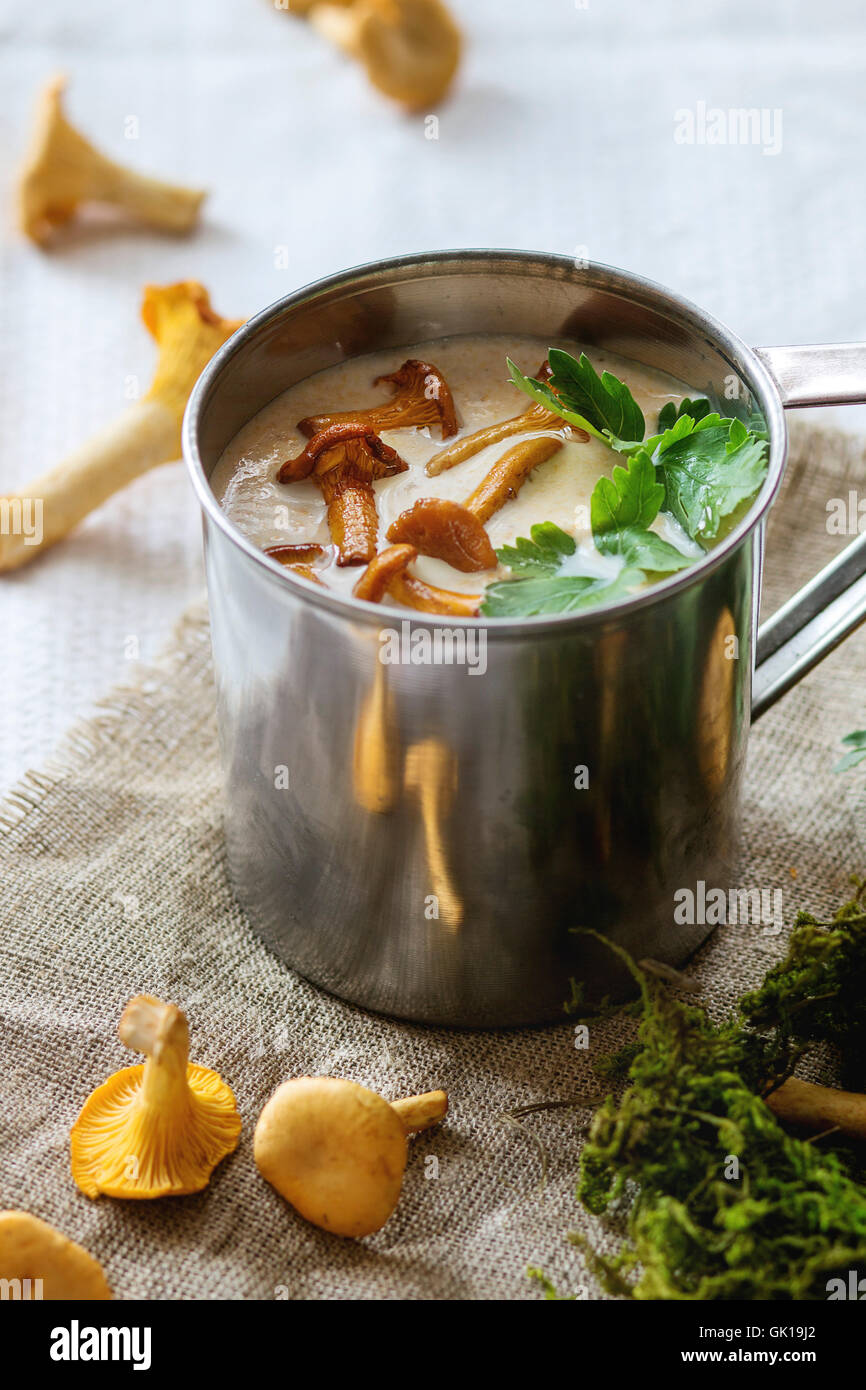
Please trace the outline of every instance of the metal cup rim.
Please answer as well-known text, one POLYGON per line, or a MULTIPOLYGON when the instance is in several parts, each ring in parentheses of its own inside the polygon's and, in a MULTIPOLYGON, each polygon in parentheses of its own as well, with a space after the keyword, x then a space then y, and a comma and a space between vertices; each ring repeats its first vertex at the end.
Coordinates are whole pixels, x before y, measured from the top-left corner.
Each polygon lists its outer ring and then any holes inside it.
POLYGON ((787 431, 782 401, 775 381, 757 353, 725 325, 691 301, 650 279, 593 260, 576 268, 572 259, 562 254, 513 249, 477 248, 415 253, 368 262, 316 280, 273 302, 244 323, 215 354, 195 385, 188 402, 182 428, 182 454, 198 501, 206 517, 251 561, 265 570, 273 583, 287 585, 299 597, 336 615, 382 627, 385 618, 433 628, 484 627, 489 637, 496 640, 537 635, 574 625, 584 627, 623 617, 668 598, 700 582, 749 539, 764 518, 781 484, 787 451, 787 431), (675 309, 678 318, 708 338, 747 378, 758 396, 769 430, 770 455, 766 479, 747 513, 713 549, 689 567, 630 596, 573 613, 519 619, 442 617, 391 605, 374 604, 303 582, 270 558, 242 534, 217 502, 203 467, 198 446, 199 422, 228 362, 253 337, 291 309, 337 290, 398 281, 412 272, 435 274, 448 266, 502 270, 509 261, 518 268, 556 277, 579 274, 598 286, 653 307, 675 309))

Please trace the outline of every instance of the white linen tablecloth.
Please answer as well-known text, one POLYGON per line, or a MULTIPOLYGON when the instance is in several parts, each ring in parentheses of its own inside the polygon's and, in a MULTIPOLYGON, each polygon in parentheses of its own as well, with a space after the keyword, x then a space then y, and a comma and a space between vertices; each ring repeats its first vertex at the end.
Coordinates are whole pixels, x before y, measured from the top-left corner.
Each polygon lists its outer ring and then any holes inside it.
MULTIPOLYGON (((9 212, 0 236, 0 491, 10 490, 53 463, 124 406, 131 379, 147 385, 155 354, 137 315, 142 284, 201 278, 224 314, 247 314, 317 276, 379 256, 440 247, 498 245, 583 253, 676 286, 756 343, 866 338, 863 165, 865 27, 861 0, 789 1, 757 6, 746 0, 711 0, 699 6, 631 0, 452 0, 468 42, 455 96, 439 110, 439 139, 426 139, 424 115, 406 116, 369 88, 361 72, 304 25, 263 0, 152 0, 147 4, 5 0, 0 9, 0 156, 7 209, 36 91, 58 69, 68 72, 70 116, 105 150, 142 170, 211 188, 203 229, 188 241, 124 231, 74 231, 47 254, 18 238, 9 212), (676 113, 699 106, 782 111, 782 149, 677 143, 676 113)), ((67 725, 138 658, 149 658, 201 581, 198 513, 179 464, 136 482, 47 557, 0 582, 3 651, 0 705, 0 788, 43 758, 67 725)), ((854 409, 842 421, 857 426, 864 412, 854 409)))

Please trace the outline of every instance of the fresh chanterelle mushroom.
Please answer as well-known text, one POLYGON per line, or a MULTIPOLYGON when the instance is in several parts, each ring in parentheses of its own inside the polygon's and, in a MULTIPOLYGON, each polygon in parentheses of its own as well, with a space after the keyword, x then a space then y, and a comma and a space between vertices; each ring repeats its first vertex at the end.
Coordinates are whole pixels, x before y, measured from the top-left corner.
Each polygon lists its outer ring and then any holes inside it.
POLYGON ((205 192, 173 184, 135 173, 101 154, 66 120, 62 107, 65 79, 58 76, 46 86, 40 97, 33 140, 20 178, 18 192, 19 220, 22 231, 37 244, 47 243, 56 227, 70 220, 82 204, 111 204, 138 220, 164 231, 185 232, 194 227, 205 192))
POLYGON ((337 564, 345 567, 368 563, 375 557, 378 537, 378 518, 373 482, 404 471, 409 465, 366 424, 343 421, 330 425, 314 435, 300 455, 282 464, 277 476, 279 483, 287 482, 313 475, 325 500, 331 538, 337 550, 337 564))
POLYGON ((766 1103, 779 1119, 797 1128, 802 1128, 813 1131, 836 1130, 851 1138, 862 1142, 866 1141, 866 1095, 837 1089, 809 1082, 796 1077, 790 1077, 766 1097, 766 1103))
POLYGON ((395 372, 377 377, 373 385, 385 384, 394 387, 392 397, 381 404, 364 409, 313 415, 298 421, 298 428, 309 437, 333 425, 349 422, 365 425, 376 432, 403 427, 440 425, 443 440, 457 432, 457 420, 453 399, 445 378, 434 365, 417 359, 408 359, 395 372))
POLYGON ((352 7, 325 3, 314 5, 309 12, 310 22, 323 34, 362 62, 373 85, 386 95, 414 110, 429 108, 439 102, 449 89, 459 66, 462 44, 460 31, 442 0, 358 0, 352 7))
MULTIPOLYGON (((322 3, 322 0, 286 0, 276 8, 284 9, 293 15, 307 16, 316 5, 322 3)), ((328 0, 336 7, 348 7, 356 3, 356 0, 328 0)))
POLYGON ((71 1130, 71 1171, 77 1186, 90 1198, 102 1193, 114 1197, 140 1199, 195 1193, 207 1186, 214 1167, 237 1146, 241 1125, 233 1093, 216 1072, 188 1061, 189 1033, 187 1021, 180 1009, 143 994, 129 1001, 117 1030, 126 1047, 147 1054, 147 1061, 114 1074, 90 1095, 71 1130))
POLYGON ((255 1130, 254 1157, 260 1173, 307 1220, 338 1236, 361 1237, 379 1230, 387 1222, 399 1199, 408 1153, 407 1136, 436 1124, 447 1112, 447 1096, 440 1090, 392 1103, 355 1082, 329 1077, 298 1077, 282 1084, 264 1107, 255 1130))
POLYGON ((47 1301, 103 1301, 111 1299, 112 1295, 101 1266, 87 1251, 48 1224, 23 1211, 10 1210, 0 1212, 0 1278, 5 1289, 12 1289, 11 1297, 39 1299, 47 1301))
POLYGON ((143 293, 142 320, 160 348, 157 367, 149 392, 113 422, 51 470, 4 500, 11 515, 39 512, 41 527, 8 527, 0 537, 0 571, 18 568, 70 533, 76 525, 118 490, 155 466, 179 459, 181 424, 188 396, 199 375, 215 352, 243 320, 226 320, 213 311, 206 289, 193 280, 162 287, 148 286, 143 293))

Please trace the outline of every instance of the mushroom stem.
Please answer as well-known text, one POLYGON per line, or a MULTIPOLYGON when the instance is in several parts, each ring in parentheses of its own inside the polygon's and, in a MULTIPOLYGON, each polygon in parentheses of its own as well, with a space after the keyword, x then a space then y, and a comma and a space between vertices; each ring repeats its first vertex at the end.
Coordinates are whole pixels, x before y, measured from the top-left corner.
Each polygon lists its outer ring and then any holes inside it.
MULTIPOLYGON (((552 428, 561 430, 564 423, 562 419, 538 404, 534 404, 518 416, 497 423, 457 440, 430 458, 425 467, 426 476, 436 476, 475 455, 483 449, 499 443, 508 438, 531 431, 552 428)), ((590 435, 577 427, 572 427, 572 436, 584 442, 588 442, 590 435)))
POLYGON ((330 536, 337 549, 337 565, 343 567, 367 564, 375 558, 378 535, 378 518, 375 495, 371 482, 343 469, 337 468, 320 476, 319 484, 327 506, 327 516, 330 536))
POLYGON ((835 1128, 853 1139, 866 1140, 866 1095, 827 1087, 791 1077, 766 1097, 767 1105, 779 1119, 794 1126, 817 1131, 835 1128))
POLYGON ((360 57, 359 30, 358 18, 353 12, 355 5, 342 5, 332 0, 313 0, 306 11, 310 24, 321 36, 341 49, 351 57, 356 58, 360 57))
POLYGON ((480 520, 483 524, 508 501, 514 499, 532 471, 539 465, 548 460, 562 448, 563 440, 558 437, 540 437, 521 442, 509 449, 499 458, 463 505, 480 520))
POLYGON ((188 1103, 190 1095, 187 1085, 187 1071, 189 1047, 189 1032, 186 1018, 178 1008, 142 994, 128 1003, 118 1025, 118 1036, 130 1050, 145 1054, 141 1091, 142 1101, 158 1110, 169 1103, 176 1104, 181 1098, 188 1103))
POLYGON ((237 1146, 241 1125, 233 1093, 216 1072, 188 1062, 189 1028, 183 1012, 150 996, 138 996, 129 1002, 117 1028, 124 1045, 146 1054, 147 1062, 118 1071, 93 1091, 82 1108, 69 1136, 71 1171, 76 1184, 88 1197, 107 1196, 140 1200, 198 1192, 208 1185, 213 1168, 237 1146))
POLYGON ((428 1129, 441 1121, 447 1113, 448 1105, 446 1093, 440 1089, 429 1092, 404 1098, 389 1103, 398 1114, 407 1134, 418 1133, 428 1129))
POLYGON ((93 202, 116 205, 136 219, 167 232, 186 232, 193 226, 206 193, 136 173, 103 155, 65 119, 61 104, 66 80, 58 76, 47 85, 41 96, 31 151, 18 188, 19 216, 22 232, 41 245, 47 241, 55 227, 71 219, 80 203, 93 202))
POLYGON ((397 575, 390 583, 388 591, 402 605, 420 611, 462 617, 477 617, 483 595, 465 593, 443 589, 429 584, 409 574, 403 573, 397 575))
POLYGON ((69 534, 78 523, 120 489, 150 469, 179 458, 181 424, 186 402, 194 383, 216 350, 241 323, 221 318, 212 310, 207 292, 198 282, 190 281, 163 287, 148 286, 144 292, 141 317, 160 348, 156 370, 148 394, 57 466, 11 496, 0 499, 0 572, 17 568, 69 534))
POLYGON ((20 567, 66 536, 75 526, 116 492, 153 467, 176 459, 176 423, 172 413, 157 401, 143 401, 135 404, 63 461, 19 491, 0 501, 10 520, 0 535, 0 572, 20 567))

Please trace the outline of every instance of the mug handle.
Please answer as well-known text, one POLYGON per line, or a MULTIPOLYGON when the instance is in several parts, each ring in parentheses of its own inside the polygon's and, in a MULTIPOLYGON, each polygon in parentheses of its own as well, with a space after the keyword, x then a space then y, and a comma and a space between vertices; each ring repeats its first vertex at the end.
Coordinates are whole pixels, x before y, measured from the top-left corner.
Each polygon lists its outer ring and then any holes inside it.
MULTIPOLYGON (((758 632, 752 704, 753 722, 866 620, 866 532, 851 543, 761 626, 758 632)), ((777 384, 784 407, 789 408, 866 402, 866 343, 847 344, 770 347, 755 350, 777 384)))

